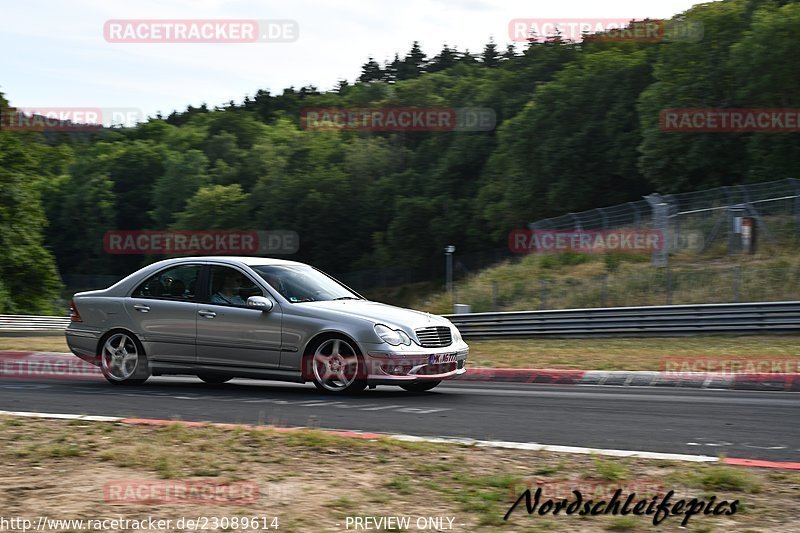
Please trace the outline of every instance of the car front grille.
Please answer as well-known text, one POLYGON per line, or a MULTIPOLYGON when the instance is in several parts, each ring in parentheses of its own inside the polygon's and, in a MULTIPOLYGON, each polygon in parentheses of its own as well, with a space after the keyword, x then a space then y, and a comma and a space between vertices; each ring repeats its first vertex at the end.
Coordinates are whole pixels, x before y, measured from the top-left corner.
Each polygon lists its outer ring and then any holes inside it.
POLYGON ((450 328, 445 326, 433 327, 423 328, 415 330, 416 334, 421 346, 431 348, 436 348, 448 346, 452 343, 452 334, 450 328))
POLYGON ((459 363, 453 362, 449 363, 444 363, 429 365, 425 365, 417 371, 414 375, 431 375, 442 374, 446 373, 451 372, 459 368, 459 363))

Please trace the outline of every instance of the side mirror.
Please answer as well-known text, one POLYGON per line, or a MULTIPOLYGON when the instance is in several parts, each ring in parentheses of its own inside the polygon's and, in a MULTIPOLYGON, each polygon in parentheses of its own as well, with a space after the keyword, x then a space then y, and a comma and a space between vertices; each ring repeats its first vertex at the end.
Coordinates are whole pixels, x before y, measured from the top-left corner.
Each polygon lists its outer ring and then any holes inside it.
POLYGON ((270 312, 274 306, 273 301, 265 297, 259 296, 253 296, 248 298, 246 302, 246 306, 251 308, 258 309, 264 312, 270 312))

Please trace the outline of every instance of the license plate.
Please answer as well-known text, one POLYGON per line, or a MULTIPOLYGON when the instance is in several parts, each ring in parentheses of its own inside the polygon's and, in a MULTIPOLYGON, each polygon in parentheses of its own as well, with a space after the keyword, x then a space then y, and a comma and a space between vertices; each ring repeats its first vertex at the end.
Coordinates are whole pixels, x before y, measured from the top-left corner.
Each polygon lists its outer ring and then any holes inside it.
POLYGON ((438 364, 456 362, 457 360, 457 354, 454 353, 450 354, 438 354, 429 356, 429 364, 438 364))

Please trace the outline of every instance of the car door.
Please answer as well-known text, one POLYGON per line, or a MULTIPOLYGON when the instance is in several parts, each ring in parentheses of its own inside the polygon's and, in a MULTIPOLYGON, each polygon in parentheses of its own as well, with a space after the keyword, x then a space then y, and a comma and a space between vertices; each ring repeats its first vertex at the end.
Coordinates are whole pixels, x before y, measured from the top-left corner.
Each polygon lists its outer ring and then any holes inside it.
POLYGON ((244 272, 232 266, 218 265, 209 265, 204 297, 197 310, 197 362, 201 365, 214 365, 224 367, 242 367, 258 369, 278 368, 280 359, 282 315, 280 307, 276 302, 270 312, 248 307, 244 304, 249 296, 263 296, 273 299, 244 272))
POLYGON ((151 276, 139 285, 125 301, 125 308, 135 326, 136 331, 149 345, 148 357, 154 361, 164 361, 188 364, 193 364, 196 358, 197 288, 202 265, 191 263, 183 263, 168 267, 151 276))

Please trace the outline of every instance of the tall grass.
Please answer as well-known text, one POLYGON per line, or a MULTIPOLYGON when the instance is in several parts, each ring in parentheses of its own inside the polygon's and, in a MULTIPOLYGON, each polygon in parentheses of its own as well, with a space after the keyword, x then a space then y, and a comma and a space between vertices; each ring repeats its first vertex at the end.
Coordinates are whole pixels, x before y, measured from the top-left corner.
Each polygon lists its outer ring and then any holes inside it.
POLYGON ((517 261, 507 261, 455 283, 454 296, 441 291, 414 303, 414 307, 438 314, 451 313, 454 303, 470 304, 473 312, 584 308, 598 307, 789 300, 800 299, 800 253, 786 251, 780 256, 765 255, 710 258, 674 257, 668 269, 651 266, 649 257, 619 254, 602 256, 572 254, 527 256, 517 261))

